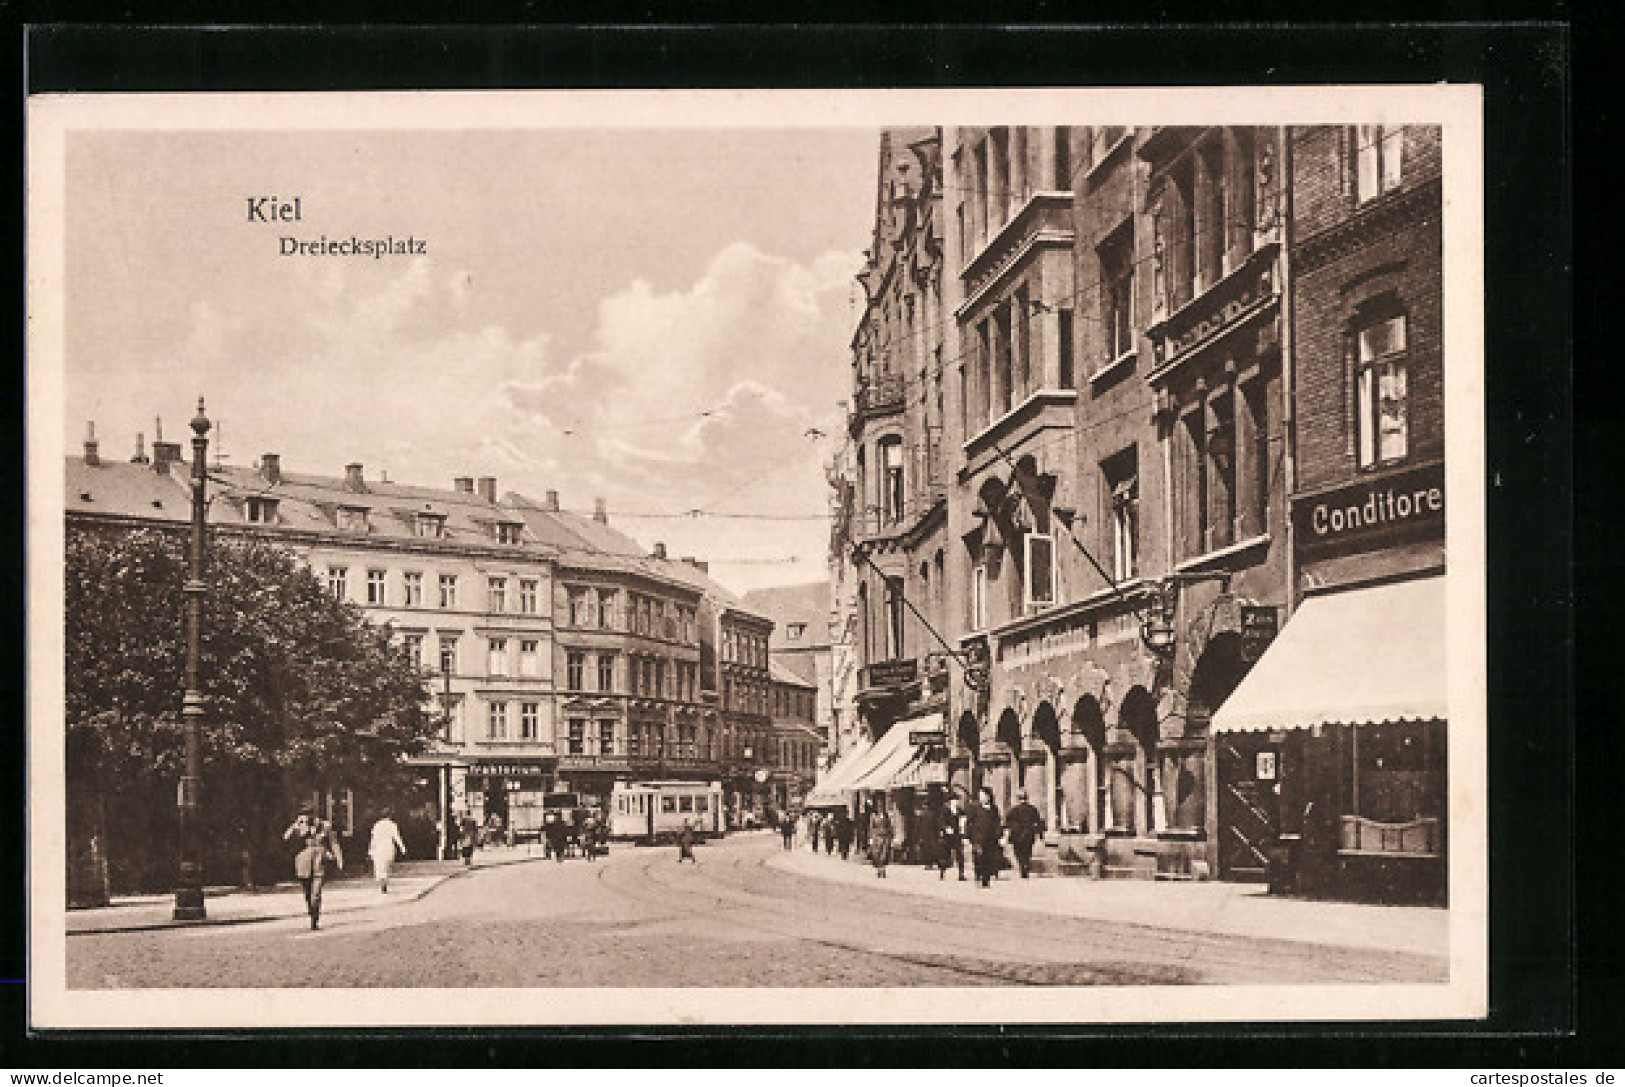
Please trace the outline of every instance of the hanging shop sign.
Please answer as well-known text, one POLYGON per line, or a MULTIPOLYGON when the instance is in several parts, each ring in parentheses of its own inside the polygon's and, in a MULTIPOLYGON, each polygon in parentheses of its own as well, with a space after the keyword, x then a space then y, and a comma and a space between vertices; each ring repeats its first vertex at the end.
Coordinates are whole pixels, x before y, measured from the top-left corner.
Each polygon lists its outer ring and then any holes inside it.
POLYGON ((912 658, 877 662, 868 666, 868 680, 871 687, 899 686, 913 682, 917 675, 917 661, 912 658))
POLYGON ((469 772, 472 776, 489 778, 500 777, 544 777, 549 769, 548 765, 533 763, 501 762, 481 762, 470 768, 469 772))
POLYGON ((1292 512, 1295 536, 1301 552, 1312 554, 1334 551, 1363 551, 1412 538, 1443 537, 1446 510, 1444 465, 1438 462, 1294 501, 1292 512))
POLYGON ((1240 622, 1242 641, 1242 659, 1248 662, 1256 662, 1275 638, 1279 630, 1279 607, 1268 605, 1245 605, 1240 606, 1240 622))
POLYGON ((917 747, 936 746, 947 746, 947 733, 943 730, 910 730, 909 735, 910 744, 917 747))

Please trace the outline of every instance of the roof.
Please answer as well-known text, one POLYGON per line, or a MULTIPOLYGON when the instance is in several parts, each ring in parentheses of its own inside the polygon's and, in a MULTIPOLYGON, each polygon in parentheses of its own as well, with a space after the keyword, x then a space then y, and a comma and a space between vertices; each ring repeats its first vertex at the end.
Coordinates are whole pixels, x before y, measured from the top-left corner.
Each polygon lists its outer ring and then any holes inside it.
POLYGON ((775 658, 769 655, 769 663, 770 681, 785 685, 812 689, 816 689, 816 683, 810 681, 775 658))
POLYGON ((747 604, 772 618, 777 625, 770 641, 770 651, 829 648, 830 587, 827 580, 800 584, 752 590, 742 598, 747 604), (802 629, 798 635, 792 633, 798 626, 802 629))
POLYGON ((1214 732, 1275 730, 1330 724, 1368 724, 1448 718, 1447 688, 1446 578, 1435 576, 1308 597, 1241 683, 1214 715, 1210 726, 1214 732))

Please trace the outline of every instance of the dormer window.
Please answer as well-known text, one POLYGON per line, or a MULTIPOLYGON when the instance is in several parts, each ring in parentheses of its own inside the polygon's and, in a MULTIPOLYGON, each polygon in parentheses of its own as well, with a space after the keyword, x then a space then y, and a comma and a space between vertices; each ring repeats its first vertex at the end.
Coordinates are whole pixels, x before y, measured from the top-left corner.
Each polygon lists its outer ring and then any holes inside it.
POLYGON ((416 515, 415 526, 415 533, 418 538, 442 538, 445 534, 445 519, 444 515, 429 513, 420 513, 416 515))
POLYGON ((257 496, 250 496, 245 503, 245 517, 247 522, 253 524, 272 524, 276 522, 279 499, 257 496))
POLYGON ((337 512, 337 524, 341 531, 349 532, 364 533, 368 531, 368 510, 364 507, 340 506, 337 512))
POLYGON ((789 640, 800 640, 805 634, 807 628, 807 624, 802 622, 788 623, 787 632, 789 640))
POLYGON ((509 545, 519 545, 522 541, 523 524, 518 522, 498 522, 495 527, 497 540, 500 544, 509 545))

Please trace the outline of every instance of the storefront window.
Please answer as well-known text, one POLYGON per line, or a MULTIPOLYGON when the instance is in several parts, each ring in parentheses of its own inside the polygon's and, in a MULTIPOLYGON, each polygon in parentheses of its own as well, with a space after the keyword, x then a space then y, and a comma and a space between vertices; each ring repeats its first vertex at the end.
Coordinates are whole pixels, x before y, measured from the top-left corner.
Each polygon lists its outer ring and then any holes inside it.
POLYGON ((1430 721, 1357 726, 1349 729, 1345 765, 1345 811, 1342 818, 1341 848, 1346 852, 1438 855, 1440 848, 1440 825, 1445 803, 1445 750, 1443 721, 1430 721))

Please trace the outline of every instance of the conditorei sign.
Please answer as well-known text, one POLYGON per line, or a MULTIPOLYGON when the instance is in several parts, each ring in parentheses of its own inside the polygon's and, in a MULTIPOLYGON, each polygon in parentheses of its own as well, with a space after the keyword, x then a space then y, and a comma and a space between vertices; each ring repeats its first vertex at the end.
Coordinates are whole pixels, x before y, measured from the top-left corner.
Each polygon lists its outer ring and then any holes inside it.
POLYGON ((1407 540, 1443 536, 1445 513, 1445 481, 1442 461, 1293 501, 1293 515, 1296 543, 1301 552, 1318 553, 1337 550, 1359 551, 1407 540))

